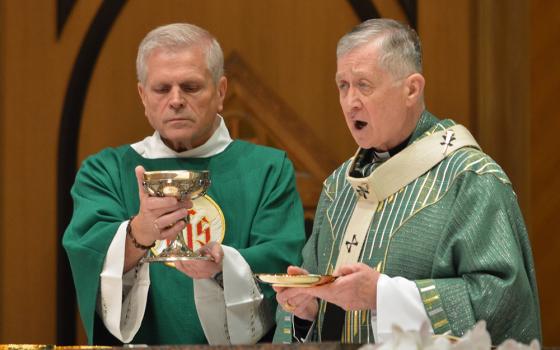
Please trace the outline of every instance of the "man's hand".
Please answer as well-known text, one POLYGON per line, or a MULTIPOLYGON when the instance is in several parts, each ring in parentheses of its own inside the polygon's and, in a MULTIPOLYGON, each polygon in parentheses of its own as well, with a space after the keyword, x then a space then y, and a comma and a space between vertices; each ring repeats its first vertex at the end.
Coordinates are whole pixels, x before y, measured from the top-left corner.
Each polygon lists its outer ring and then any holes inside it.
MULTIPOLYGON (((305 288, 296 288, 274 287, 273 288, 277 293, 276 298, 279 305, 286 311, 292 313, 299 318, 311 321, 315 320, 318 312, 318 302, 315 297, 304 292, 305 288)), ((289 266, 287 272, 290 275, 295 275, 308 274, 307 270, 294 266, 289 266)))
POLYGON ((142 183, 145 170, 141 165, 135 168, 138 185, 140 204, 140 208, 138 213, 132 223, 132 231, 135 238, 138 242, 144 245, 150 245, 156 240, 160 240, 169 239, 174 240, 179 233, 184 229, 186 224, 183 219, 188 216, 188 208, 192 208, 192 201, 189 200, 179 201, 174 197, 151 197, 145 191, 142 183))
MULTIPOLYGON (((186 224, 183 219, 188 215, 188 209, 192 207, 192 201, 189 200, 179 201, 174 197, 151 197, 145 191, 143 185, 143 177, 145 170, 142 166, 137 166, 135 170, 138 186, 138 192, 140 204, 139 211, 130 224, 131 226, 131 233, 137 243, 147 246, 151 245, 155 241, 169 239, 174 240, 179 233, 183 230, 186 224)), ((135 247, 128 236, 125 251, 125 259, 124 272, 130 270, 147 251, 135 247)))
POLYGON ((363 263, 344 265, 332 274, 339 277, 334 282, 324 285, 303 290, 311 296, 316 297, 337 305, 345 310, 364 310, 368 309, 372 310, 376 310, 377 288, 377 284, 380 274, 377 270, 363 263))
POLYGON ((178 261, 174 263, 177 269, 193 279, 199 279, 210 278, 222 270, 222 265, 224 253, 220 243, 214 242, 210 242, 198 250, 201 255, 210 257, 213 260, 200 260, 178 261))

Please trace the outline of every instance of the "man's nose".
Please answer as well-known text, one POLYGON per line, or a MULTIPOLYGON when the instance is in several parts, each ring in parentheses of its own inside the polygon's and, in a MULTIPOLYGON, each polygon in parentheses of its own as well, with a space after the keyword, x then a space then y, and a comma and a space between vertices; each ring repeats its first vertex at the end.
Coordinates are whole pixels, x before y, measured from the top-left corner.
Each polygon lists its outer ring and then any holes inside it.
POLYGON ((181 90, 177 88, 171 90, 171 95, 169 104, 172 109, 177 111, 185 107, 185 99, 181 90))
POLYGON ((347 91, 346 96, 344 96, 344 101, 343 101, 346 106, 352 109, 357 109, 361 108, 362 104, 361 97, 357 90, 358 89, 352 88, 354 87, 349 87, 347 91))

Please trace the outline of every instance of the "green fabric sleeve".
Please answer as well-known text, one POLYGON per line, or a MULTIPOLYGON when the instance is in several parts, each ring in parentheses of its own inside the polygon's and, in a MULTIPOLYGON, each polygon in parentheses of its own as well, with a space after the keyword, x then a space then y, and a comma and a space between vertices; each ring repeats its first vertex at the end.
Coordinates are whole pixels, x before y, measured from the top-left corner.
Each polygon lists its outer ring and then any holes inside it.
POLYGON ((315 274, 324 274, 326 271, 319 271, 319 263, 317 259, 319 255, 317 248, 320 229, 323 224, 326 217, 326 211, 331 202, 324 189, 321 193, 314 219, 312 233, 304 247, 302 254, 304 258, 302 266, 305 269, 310 273, 315 274))
MULTIPOLYGON (((275 169, 271 169, 267 172, 259 206, 252 221, 248 247, 239 249, 239 251, 255 272, 274 273, 284 272, 287 265, 299 265, 301 261, 301 250, 305 241, 305 236, 302 205, 295 184, 294 170, 290 161, 285 156, 275 169)), ((270 287, 264 287, 263 291, 267 297, 273 299, 274 293, 270 287)))
MULTIPOLYGON (((310 273, 322 273, 318 270, 317 251, 317 242, 320 229, 326 216, 326 209, 330 203, 330 199, 326 192, 328 186, 324 186, 323 190, 321 193, 314 219, 313 230, 311 235, 303 248, 303 258, 304 256, 302 267, 310 273)), ((283 310, 281 306, 277 306, 276 321, 277 326, 274 337, 273 342, 278 343, 291 343, 293 340, 293 334, 292 315, 289 313, 283 310)))
POLYGON ((101 156, 94 156, 85 161, 78 172, 71 194, 74 201, 74 207, 72 219, 63 236, 63 244, 68 256, 77 293, 78 305, 89 343, 93 342, 94 317, 99 287, 99 281, 106 253, 115 233, 122 222, 128 219, 118 183, 113 181, 120 181, 105 164, 115 164, 114 154, 104 151, 101 156), (99 157, 105 157, 108 162, 101 162, 99 157))
POLYGON ((452 208, 444 233, 436 251, 432 279, 417 281, 421 296, 436 333, 443 333, 450 329, 456 336, 461 336, 475 324, 477 320, 485 320, 494 344, 498 344, 508 338, 513 338, 527 343, 536 338, 541 339, 539 307, 531 252, 524 223, 514 194, 509 184, 504 183, 491 174, 479 175, 467 172, 457 180, 458 184, 449 191, 456 191, 452 208))
MULTIPOLYGON (((253 220, 249 237, 250 241, 247 248, 239 249, 239 251, 249 264, 254 272, 265 273, 284 273, 288 265, 301 265, 301 251, 305 240, 305 236, 302 203, 296 190, 294 169, 291 162, 284 156, 281 162, 277 163, 278 168, 270 169, 265 173, 264 187, 261 194, 261 200, 253 220)), ((277 304, 274 291, 270 286, 261 284, 261 288, 272 314, 277 308, 277 304)))

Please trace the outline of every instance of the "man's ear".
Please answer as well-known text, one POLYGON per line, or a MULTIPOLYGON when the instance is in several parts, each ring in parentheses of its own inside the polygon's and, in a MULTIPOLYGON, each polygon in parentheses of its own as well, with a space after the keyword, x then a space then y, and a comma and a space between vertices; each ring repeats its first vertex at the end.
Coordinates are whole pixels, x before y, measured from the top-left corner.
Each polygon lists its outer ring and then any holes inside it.
POLYGON ((144 106, 145 109, 146 107, 146 100, 145 102, 146 97, 144 89, 144 86, 141 84, 143 83, 138 82, 137 85, 138 92, 141 99, 142 103, 144 106))
POLYGON ((414 73, 407 77, 405 83, 406 88, 405 90, 406 94, 405 99, 406 97, 406 102, 408 106, 412 106, 418 102, 422 98, 425 84, 425 80, 423 76, 419 73, 414 73))
POLYGON ((223 75, 219 80, 217 86, 217 92, 219 100, 218 108, 218 112, 221 112, 223 109, 223 104, 227 90, 227 78, 223 75))

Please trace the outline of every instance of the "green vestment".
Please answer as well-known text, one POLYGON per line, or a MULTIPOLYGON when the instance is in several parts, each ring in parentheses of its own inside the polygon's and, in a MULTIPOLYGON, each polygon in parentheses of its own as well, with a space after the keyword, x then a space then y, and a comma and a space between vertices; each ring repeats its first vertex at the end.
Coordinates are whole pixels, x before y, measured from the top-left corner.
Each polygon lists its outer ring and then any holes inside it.
MULTIPOLYGON (((129 146, 107 149, 87 159, 80 168, 72 192, 74 211, 72 219, 64 235, 63 244, 68 254, 76 288, 80 312, 89 343, 104 344, 118 342, 107 331, 95 310, 99 290, 100 276, 107 251, 119 226, 138 212, 139 206, 137 182, 133 168, 141 164, 147 171, 184 169, 195 170, 209 170, 212 183, 207 194, 221 207, 225 218, 226 230, 222 244, 236 248, 255 272, 271 272, 285 271, 288 265, 301 263, 300 253, 305 239, 302 206, 295 187, 294 169, 284 152, 240 141, 234 141, 222 152, 209 158, 172 158, 144 159, 129 146)), ((193 281, 178 270, 159 263, 149 265, 150 281, 147 304, 141 326, 132 343, 159 344, 187 344, 207 342, 199 321, 193 297, 193 281)), ((270 287, 264 286, 263 293, 272 310, 276 307, 274 293, 270 287)))
MULTIPOLYGON (((510 337, 527 343, 536 338, 541 339, 539 307, 533 260, 525 225, 511 183, 501 168, 488 156, 475 148, 467 147, 455 151, 431 169, 381 202, 375 211, 358 261, 373 267, 380 267, 381 272, 391 277, 400 276, 415 282, 435 334, 451 333, 460 337, 479 320, 485 320, 494 345, 510 337)), ((353 163, 351 159, 338 168, 325 182, 316 213, 313 232, 303 251, 303 267, 311 273, 332 274, 340 250, 345 248, 342 239, 358 197, 345 178, 349 166, 353 163)), ((341 341, 357 343, 374 342, 370 310, 346 311, 341 341)), ((410 139, 409 145, 426 136, 455 124, 449 120, 440 121, 425 111, 410 139)), ((292 342, 292 317, 278 307, 275 342, 292 342)), ((319 341, 326 304, 322 300, 311 340, 319 341)))

